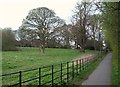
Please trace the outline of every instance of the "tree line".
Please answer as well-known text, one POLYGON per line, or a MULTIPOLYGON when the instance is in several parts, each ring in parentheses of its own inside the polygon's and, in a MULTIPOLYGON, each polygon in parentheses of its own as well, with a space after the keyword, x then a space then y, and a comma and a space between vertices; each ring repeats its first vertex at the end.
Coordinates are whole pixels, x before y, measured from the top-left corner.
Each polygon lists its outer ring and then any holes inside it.
MULTIPOLYGON (((61 48, 68 48, 81 49, 79 50, 85 52, 85 49, 100 50, 102 49, 103 45, 103 39, 105 43, 106 42, 110 42, 110 46, 115 41, 111 42, 110 41, 109 38, 111 34, 106 34, 111 31, 108 30, 108 23, 106 19, 111 20, 111 24, 112 23, 114 22, 110 19, 115 17, 113 17, 107 14, 108 10, 111 9, 110 4, 117 6, 116 5, 118 4, 106 2, 106 3, 101 2, 101 3, 93 1, 87 2, 82 1, 77 3, 73 12, 74 13, 72 17, 71 18, 71 24, 66 24, 64 20, 57 16, 56 15, 54 11, 46 7, 41 7, 30 10, 27 16, 23 19, 22 24, 17 31, 13 31, 10 29, 6 29, 2 30, 3 36, 2 34, 3 46, 2 45, 4 51, 4 47, 8 48, 7 47, 5 43, 12 42, 10 43, 14 42, 14 44, 11 44, 10 49, 13 48, 14 48, 15 44, 16 46, 25 47, 38 47, 40 48, 40 52, 43 54, 45 53, 45 49, 46 47, 61 48), (11 31, 11 37, 8 33, 9 37, 8 38, 12 37, 12 39, 7 40, 4 31, 8 32, 9 34, 11 31)), ((109 27, 113 28, 113 26, 109 25, 109 27)))

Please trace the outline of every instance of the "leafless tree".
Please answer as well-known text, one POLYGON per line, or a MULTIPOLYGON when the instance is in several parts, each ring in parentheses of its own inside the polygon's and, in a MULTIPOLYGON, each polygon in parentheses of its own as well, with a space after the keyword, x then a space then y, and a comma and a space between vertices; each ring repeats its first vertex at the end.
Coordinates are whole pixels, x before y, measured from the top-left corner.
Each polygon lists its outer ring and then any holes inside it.
POLYGON ((25 19, 24 18, 21 26, 21 27, 25 27, 25 29, 32 30, 34 30, 34 32, 37 36, 35 37, 39 39, 41 54, 44 54, 45 52, 45 46, 49 36, 55 31, 53 30, 58 28, 57 27, 63 26, 64 22, 64 21, 57 16, 55 15, 54 11, 49 9, 45 7, 39 7, 41 8, 32 9, 29 13, 25 19))

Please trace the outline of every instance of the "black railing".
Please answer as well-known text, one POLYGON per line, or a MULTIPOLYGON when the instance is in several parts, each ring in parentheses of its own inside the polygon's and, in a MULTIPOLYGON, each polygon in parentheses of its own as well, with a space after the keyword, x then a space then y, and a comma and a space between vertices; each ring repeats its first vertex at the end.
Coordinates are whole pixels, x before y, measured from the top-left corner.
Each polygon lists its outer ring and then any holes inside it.
POLYGON ((27 70, 11 73, 0 75, 1 78, 2 76, 2 85, 14 86, 18 85, 17 86, 21 87, 23 85, 47 85, 54 86, 54 84, 58 84, 59 85, 63 83, 64 82, 68 83, 69 81, 74 79, 79 73, 85 70, 86 70, 89 65, 94 62, 99 58, 95 57, 89 58, 90 57, 82 59, 81 59, 73 61, 66 62, 59 64, 48 66, 46 66, 38 68, 27 70))

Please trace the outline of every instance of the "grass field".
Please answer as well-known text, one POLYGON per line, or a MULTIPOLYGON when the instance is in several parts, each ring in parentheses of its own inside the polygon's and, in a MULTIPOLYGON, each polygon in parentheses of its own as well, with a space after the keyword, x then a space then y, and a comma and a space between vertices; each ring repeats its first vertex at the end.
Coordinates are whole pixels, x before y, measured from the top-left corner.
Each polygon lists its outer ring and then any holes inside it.
MULTIPOLYGON (((46 48, 46 52, 45 55, 40 55, 39 49, 37 48, 21 48, 20 47, 21 51, 10 51, 2 52, 2 62, 3 74, 6 73, 14 72, 30 69, 36 68, 44 66, 52 65, 57 64, 59 64, 63 62, 71 61, 75 59, 77 59, 81 56, 79 55, 88 54, 96 54, 99 52, 95 51, 88 50, 87 49, 85 53, 78 51, 80 50, 66 49, 60 49, 50 48, 46 48)), ((14 83, 14 84, 18 82, 19 78, 18 80, 19 75, 18 77, 19 74, 16 74, 18 75, 4 77, 3 80, 3 84, 7 83, 9 85, 14 83)), ((24 81, 31 78, 32 76, 32 78, 38 76, 38 71, 35 71, 27 73, 22 73, 22 80, 24 81)), ((42 74, 43 75, 47 73, 51 73, 51 69, 50 71, 48 67, 47 70, 47 72, 42 74)), ((47 78, 43 79, 43 82, 51 79, 49 78, 51 77, 45 77, 47 78)), ((29 84, 34 84, 38 83, 38 81, 34 81, 31 83, 29 84)), ((60 66, 56 66, 54 68, 56 67, 56 70, 59 70, 60 68, 60 66)), ((53 76, 57 76, 61 74, 59 73, 56 74, 56 75, 53 76)), ((64 71, 63 71, 64 73, 66 72, 64 71)))
POLYGON ((86 53, 83 53, 77 50, 67 49, 60 49, 50 48, 46 48, 46 52, 45 55, 40 55, 39 49, 37 48, 21 48, 21 51, 10 51, 2 52, 2 67, 3 71, 1 72, 5 73, 14 72, 18 71, 23 70, 34 68, 38 68, 39 67, 48 65, 57 64, 63 62, 70 61, 78 57, 79 55, 84 54, 95 54, 98 52, 92 51, 87 50, 86 53))

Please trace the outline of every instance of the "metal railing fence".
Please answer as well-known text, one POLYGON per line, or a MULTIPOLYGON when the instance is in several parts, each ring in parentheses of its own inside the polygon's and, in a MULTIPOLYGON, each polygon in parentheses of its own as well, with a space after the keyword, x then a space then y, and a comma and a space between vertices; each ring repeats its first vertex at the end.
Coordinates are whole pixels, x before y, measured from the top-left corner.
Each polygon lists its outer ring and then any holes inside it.
POLYGON ((70 81, 71 80, 72 80, 81 72, 87 69, 90 64, 94 62, 98 59, 98 57, 88 58, 90 57, 82 59, 66 62, 59 64, 57 64, 49 66, 45 66, 41 67, 28 70, 21 71, 17 72, 9 73, 0 75, 1 78, 2 76, 2 85, 15 86, 23 87, 21 86, 24 85, 38 85, 42 86, 43 85, 47 85, 54 86, 55 84, 59 84, 59 85, 63 83, 63 82, 67 82, 66 83, 70 81))

